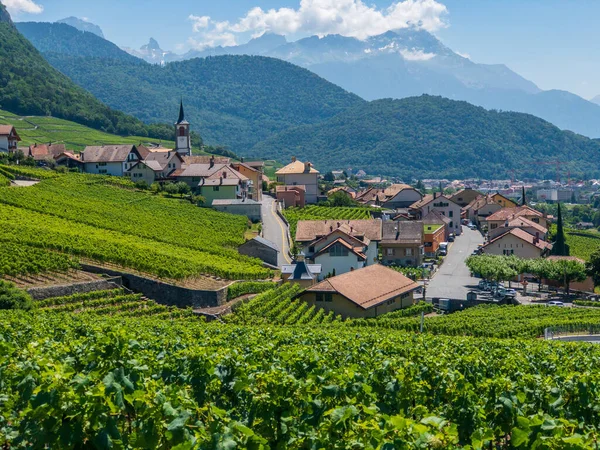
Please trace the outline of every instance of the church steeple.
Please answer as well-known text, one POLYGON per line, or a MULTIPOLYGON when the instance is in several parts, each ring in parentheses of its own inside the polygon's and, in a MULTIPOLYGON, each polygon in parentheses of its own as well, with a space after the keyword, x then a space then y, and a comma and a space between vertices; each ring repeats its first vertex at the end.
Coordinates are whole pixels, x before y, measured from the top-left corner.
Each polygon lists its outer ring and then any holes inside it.
POLYGON ((180 124, 185 121, 185 118, 183 104, 183 100, 181 99, 180 107, 179 116, 177 123, 178 124, 180 124))
POLYGON ((175 123, 176 135, 176 150, 180 155, 185 156, 191 156, 191 147, 190 126, 189 122, 186 121, 184 111, 183 105, 183 101, 181 99, 179 115, 178 121, 175 123))

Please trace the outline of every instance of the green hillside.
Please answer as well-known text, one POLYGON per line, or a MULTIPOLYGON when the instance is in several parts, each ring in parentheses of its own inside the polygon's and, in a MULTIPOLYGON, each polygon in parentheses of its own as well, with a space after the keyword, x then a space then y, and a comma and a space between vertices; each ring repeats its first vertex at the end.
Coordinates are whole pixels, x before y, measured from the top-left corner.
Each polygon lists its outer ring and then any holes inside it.
POLYGON ((530 115, 519 113, 491 111, 463 102, 425 95, 399 100, 386 99, 364 104, 321 123, 292 129, 257 144, 249 153, 266 157, 276 157, 283 161, 294 155, 312 161, 321 172, 333 169, 365 169, 368 173, 398 176, 408 181, 414 178, 464 178, 475 177, 494 178, 509 177, 513 169, 518 177, 553 177, 555 168, 551 165, 541 165, 536 163, 558 160, 567 162, 572 176, 596 177, 600 175, 600 142, 566 131, 562 131, 546 121, 530 115))
POLYGON ((56 143, 65 144, 68 150, 78 151, 82 150, 88 145, 130 144, 159 143, 169 148, 174 148, 174 142, 137 136, 118 136, 97 130, 69 121, 52 117, 28 116, 19 116, 6 111, 0 110, 0 124, 9 124, 14 126, 22 140, 18 145, 25 147, 37 143, 56 143))
MULTIPOLYGON (((50 115, 69 120, 114 134, 146 136, 150 134, 156 137, 171 137, 172 128, 164 126, 148 127, 138 119, 108 107, 49 65, 31 43, 21 35, 12 23, 3 5, 0 4, 0 74, 0 108, 22 115, 50 115)), ((173 108, 170 112, 172 116, 177 109, 173 108)))
POLYGON ((242 154, 256 143, 293 126, 316 123, 333 116, 364 101, 307 70, 277 59, 247 56, 219 56, 167 64, 163 67, 131 59, 115 50, 106 56, 107 41, 100 45, 101 39, 82 32, 78 45, 64 45, 72 40, 72 32, 65 32, 66 28, 56 28, 41 24, 31 24, 22 28, 22 32, 42 51, 45 58, 56 68, 110 106, 133 115, 146 123, 173 122, 173 111, 177 110, 179 99, 183 97, 186 108, 186 117, 208 144, 225 144, 237 153, 242 154), (89 56, 91 48, 99 48, 97 57, 89 56), (47 45, 54 40, 55 46, 47 45))

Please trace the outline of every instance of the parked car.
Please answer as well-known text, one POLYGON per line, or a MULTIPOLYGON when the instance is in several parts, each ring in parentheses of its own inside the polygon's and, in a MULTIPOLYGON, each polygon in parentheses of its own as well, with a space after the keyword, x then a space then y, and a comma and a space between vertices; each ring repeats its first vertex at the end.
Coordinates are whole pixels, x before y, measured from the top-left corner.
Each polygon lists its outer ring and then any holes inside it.
POLYGON ((545 305, 547 306, 564 307, 565 307, 565 304, 563 302, 559 301, 550 301, 545 305))
POLYGON ((504 288, 504 292, 505 290, 504 295, 506 297, 516 298, 517 293, 515 289, 504 288))
POLYGON ((489 282, 485 280, 480 280, 478 285, 479 289, 483 290, 487 290, 487 289, 489 286, 489 282))
POLYGON ((454 242, 455 240, 455 235, 456 234, 452 233, 449 235, 448 242, 454 242))
POLYGON ((447 250, 445 249, 440 249, 438 253, 439 256, 447 256, 447 250))

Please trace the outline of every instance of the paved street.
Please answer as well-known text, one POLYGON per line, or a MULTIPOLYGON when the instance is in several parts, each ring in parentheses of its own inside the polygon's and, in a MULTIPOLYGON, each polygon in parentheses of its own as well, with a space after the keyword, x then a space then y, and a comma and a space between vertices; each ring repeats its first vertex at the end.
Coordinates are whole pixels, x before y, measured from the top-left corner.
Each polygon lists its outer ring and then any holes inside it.
POLYGON ((280 250, 278 265, 280 267, 284 264, 289 264, 291 261, 289 256, 289 248, 287 238, 287 226, 276 213, 276 203, 274 198, 264 194, 262 202, 263 237, 268 240, 274 242, 280 250))
POLYGON ((444 298, 465 299, 468 292, 477 285, 480 279, 472 278, 469 271, 464 262, 469 255, 476 249, 478 245, 483 243, 483 238, 480 232, 471 230, 467 227, 463 227, 463 234, 457 237, 455 241, 451 246, 443 264, 430 282, 427 288, 426 295, 429 298, 435 297, 444 298))

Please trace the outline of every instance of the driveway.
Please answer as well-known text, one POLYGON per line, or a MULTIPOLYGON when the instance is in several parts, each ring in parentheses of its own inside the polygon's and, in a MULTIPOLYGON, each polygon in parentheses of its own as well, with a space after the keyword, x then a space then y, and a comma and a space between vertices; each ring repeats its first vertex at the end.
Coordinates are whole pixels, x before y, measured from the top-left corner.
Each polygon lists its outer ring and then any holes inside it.
POLYGON ((280 251, 278 259, 278 266, 280 267, 284 264, 290 264, 291 260, 289 256, 289 247, 287 239, 288 230, 286 225, 276 212, 276 202, 274 198, 266 195, 264 195, 262 201, 262 223, 263 237, 268 240, 276 244, 280 251))
POLYGON ((444 298, 465 299, 469 291, 477 286, 479 280, 470 276, 470 272, 465 263, 465 261, 477 247, 479 244, 483 244, 484 239, 480 232, 463 227, 463 234, 457 237, 454 243, 452 243, 444 262, 427 286, 426 295, 429 298, 435 297, 444 298))

